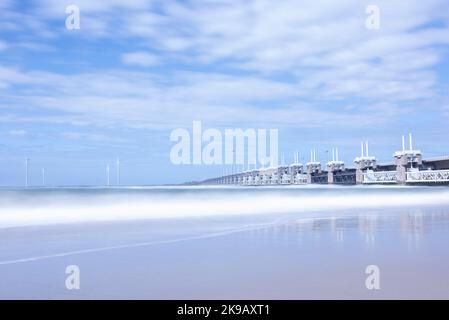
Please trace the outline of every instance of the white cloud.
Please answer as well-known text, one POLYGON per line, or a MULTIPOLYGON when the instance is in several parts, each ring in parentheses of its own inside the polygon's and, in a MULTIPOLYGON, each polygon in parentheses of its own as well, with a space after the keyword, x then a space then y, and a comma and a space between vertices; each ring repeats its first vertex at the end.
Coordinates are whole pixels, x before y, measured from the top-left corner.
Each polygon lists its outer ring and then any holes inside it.
POLYGON ((31 41, 23 41, 25 42, 20 42, 14 45, 17 46, 18 48, 22 48, 31 51, 50 52, 55 51, 55 47, 42 43, 35 42, 31 41))
MULTIPOLYGON (((85 28, 82 34, 115 37, 122 39, 138 39, 138 44, 156 49, 164 56, 164 62, 171 57, 195 66, 229 67, 266 76, 281 73, 293 78, 299 84, 299 90, 306 90, 313 96, 323 96, 329 99, 339 99, 346 97, 387 99, 393 101, 427 98, 434 94, 436 84, 433 72, 428 70, 444 59, 435 47, 449 44, 448 7, 446 0, 412 1, 377 1, 381 15, 381 26, 379 31, 366 30, 365 23, 368 1, 346 0, 331 2, 326 0, 284 1, 256 0, 237 0, 230 5, 228 1, 191 0, 186 2, 133 0, 125 2, 115 1, 96 3, 86 0, 79 3, 85 28), (417 79, 418 83, 411 83, 410 79, 417 79)), ((121 54, 123 63, 150 67, 161 60, 158 56, 140 51, 121 54)), ((60 1, 48 0, 43 3, 43 10, 54 18, 61 12, 60 1)))
POLYGON ((156 56, 147 52, 129 52, 131 53, 126 53, 122 55, 122 59, 123 63, 131 65, 135 65, 147 67, 149 66, 153 66, 159 64, 159 58, 156 56))
POLYGON ((64 138, 74 140, 87 140, 97 142, 124 142, 125 140, 123 139, 99 133, 95 133, 73 132, 62 132, 61 135, 64 138))
POLYGON ((6 50, 8 48, 8 44, 5 42, 0 40, 0 51, 6 50))
MULTIPOLYGON (((366 122, 361 111, 368 106, 387 106, 394 118, 398 113, 396 105, 418 100, 432 101, 440 90, 437 76, 433 68, 446 59, 443 49, 449 44, 449 11, 445 0, 413 1, 376 1, 381 11, 381 29, 373 32, 365 28, 367 1, 347 0, 333 2, 324 0, 285 1, 251 0, 223 1, 149 1, 139 0, 98 2, 83 0, 76 3, 80 6, 82 28, 79 35, 93 42, 97 36, 108 37, 108 41, 121 44, 120 49, 110 46, 110 55, 121 59, 125 65, 152 66, 163 60, 165 64, 175 63, 200 72, 169 71, 162 73, 147 73, 108 69, 68 75, 6 67, 0 68, 0 90, 8 90, 19 85, 21 89, 8 95, 16 98, 16 105, 30 105, 37 108, 67 112, 72 122, 151 127, 174 125, 196 118, 222 123, 251 121, 268 123, 274 119, 280 124, 319 125, 321 121, 334 124, 344 123, 355 127, 366 122), (351 111, 326 108, 328 103, 339 102, 338 107, 353 99, 361 99, 351 111)), ((46 26, 49 33, 48 22, 63 21, 65 4, 55 0, 44 0, 37 5, 38 16, 26 25, 46 26)), ((392 119, 380 119, 385 109, 370 110, 371 116, 385 122, 392 119)), ((8 21, 19 21, 27 15, 9 12, 8 21)))
MULTIPOLYGON (((295 84, 248 76, 244 77, 200 72, 178 72, 172 75, 176 82, 167 87, 160 75, 138 72, 111 71, 107 73, 89 73, 66 76, 52 73, 34 72, 28 73, 15 70, 17 74, 8 80, 20 83, 22 88, 17 94, 16 105, 5 105, 0 107, 18 107, 22 105, 33 105, 36 115, 45 110, 46 116, 20 116, 0 118, 1 122, 41 122, 78 124, 111 127, 149 128, 171 128, 190 125, 193 120, 202 120, 206 125, 215 126, 238 125, 244 127, 252 126, 263 127, 281 127, 285 126, 320 127, 330 126, 339 127, 363 127, 376 120, 378 125, 391 122, 400 114, 394 105, 388 105, 391 110, 388 119, 386 110, 379 110, 375 107, 370 111, 370 117, 366 117, 366 110, 361 108, 347 112, 338 109, 328 110, 316 104, 298 102, 304 94, 295 84)), ((71 139, 81 136, 71 135, 71 139)))
POLYGON ((10 130, 8 133, 9 135, 14 136, 23 136, 27 134, 27 131, 23 130, 10 130))
POLYGON ((12 0, 0 0, 0 8, 4 9, 5 8, 10 7, 12 4, 12 0))
POLYGON ((72 2, 80 8, 80 13, 88 15, 104 13, 109 13, 114 10, 139 10, 148 9, 154 1, 150 0, 129 0, 125 1, 121 0, 96 1, 86 0, 80 0, 69 2, 57 0, 40 0, 37 9, 40 14, 43 14, 47 17, 51 17, 55 18, 65 15, 65 9, 68 4, 72 4, 72 2))
POLYGON ((442 108, 442 113, 443 117, 449 118, 449 105, 445 106, 442 108))

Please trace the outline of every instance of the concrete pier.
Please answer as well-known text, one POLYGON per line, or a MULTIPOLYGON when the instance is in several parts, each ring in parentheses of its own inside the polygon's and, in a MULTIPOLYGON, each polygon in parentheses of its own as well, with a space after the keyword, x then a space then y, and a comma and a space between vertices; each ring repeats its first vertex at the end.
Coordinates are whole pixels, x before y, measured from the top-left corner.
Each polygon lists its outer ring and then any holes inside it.
POLYGON ((344 162, 339 160, 339 158, 338 149, 332 149, 332 161, 329 161, 327 164, 328 179, 327 180, 328 184, 332 184, 336 183, 334 177, 335 173, 344 171, 345 167, 344 162))

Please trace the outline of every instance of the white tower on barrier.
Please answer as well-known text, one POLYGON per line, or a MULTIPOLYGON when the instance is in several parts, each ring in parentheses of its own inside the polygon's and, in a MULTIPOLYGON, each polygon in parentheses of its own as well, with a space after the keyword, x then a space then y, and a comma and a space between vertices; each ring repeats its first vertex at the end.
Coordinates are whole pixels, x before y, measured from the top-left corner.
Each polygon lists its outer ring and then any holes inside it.
POLYGON ((291 178, 291 183, 294 184, 303 184, 307 183, 307 176, 304 172, 304 167, 302 163, 300 161, 299 152, 295 152, 294 155, 294 160, 292 164, 290 164, 289 169, 290 174, 291 178))
POLYGON ((312 183, 312 176, 314 173, 318 173, 321 172, 321 163, 316 160, 316 149, 312 149, 310 155, 311 156, 310 160, 311 161, 306 164, 307 176, 307 181, 308 183, 312 183))
POLYGON ((406 150, 405 141, 405 135, 402 136, 402 151, 398 151, 394 153, 397 175, 397 181, 401 184, 405 184, 406 180, 406 171, 412 171, 419 170, 419 167, 422 163, 422 154, 420 150, 413 149, 412 133, 409 133, 409 148, 410 149, 406 150))
POLYGON ((293 176, 299 173, 302 173, 303 168, 303 164, 299 162, 299 153, 297 152, 295 152, 293 156, 294 156, 294 160, 292 164, 290 164, 290 174, 293 176))
POLYGON ((344 169, 344 162, 339 160, 339 155, 338 148, 332 148, 332 161, 327 162, 328 178, 328 183, 333 185, 334 181, 334 172, 343 171, 344 169))
POLYGON ((371 170, 373 170, 377 165, 376 158, 372 156, 369 155, 369 146, 368 141, 364 141, 366 142, 361 142, 361 154, 360 156, 355 158, 354 161, 355 166, 356 164, 356 183, 359 184, 363 183, 363 175, 364 171, 371 170))

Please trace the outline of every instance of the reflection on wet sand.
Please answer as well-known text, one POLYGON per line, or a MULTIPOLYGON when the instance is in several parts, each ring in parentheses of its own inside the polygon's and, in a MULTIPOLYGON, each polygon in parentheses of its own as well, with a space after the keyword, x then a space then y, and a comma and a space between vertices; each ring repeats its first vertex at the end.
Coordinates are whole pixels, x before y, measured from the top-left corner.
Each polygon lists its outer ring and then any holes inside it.
POLYGON ((315 240, 319 241, 319 239, 327 234, 331 236, 339 246, 344 245, 346 236, 350 234, 356 234, 366 247, 374 247, 379 233, 398 232, 402 242, 406 243, 409 250, 419 250, 420 246, 420 242, 427 232, 430 232, 437 227, 440 230, 449 230, 449 210, 444 208, 432 208, 418 209, 405 209, 392 211, 385 214, 376 210, 366 212, 358 214, 352 214, 337 212, 333 215, 329 217, 323 217, 299 219, 294 219, 275 223, 272 227, 266 228, 255 229, 249 232, 254 239, 270 237, 277 240, 282 239, 289 242, 294 238, 299 245, 305 233, 311 234, 315 240))

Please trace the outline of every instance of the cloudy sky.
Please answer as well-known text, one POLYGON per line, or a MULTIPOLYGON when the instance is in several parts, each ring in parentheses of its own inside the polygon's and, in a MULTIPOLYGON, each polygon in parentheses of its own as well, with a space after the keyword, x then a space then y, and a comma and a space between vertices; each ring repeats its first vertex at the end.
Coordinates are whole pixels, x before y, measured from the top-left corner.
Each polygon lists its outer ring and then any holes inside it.
POLYGON ((343 0, 283 0, 279 1, 223 0, 114 0, 104 1, 82 0, 52 0, 26 1, 0 0, 0 185, 22 185, 24 181, 24 157, 30 157, 30 183, 39 185, 41 168, 46 167, 48 185, 104 184, 107 163, 113 171, 116 155, 122 162, 122 181, 126 184, 170 183, 206 178, 222 172, 222 166, 175 166, 170 163, 170 132, 177 128, 191 129, 193 120, 201 120, 205 128, 278 128, 281 150, 289 162, 293 152, 298 149, 304 162, 311 147, 317 148, 317 160, 328 161, 330 148, 338 145, 342 159, 349 163, 359 154, 360 140, 370 140, 370 152, 382 162, 391 161, 393 152, 400 148, 402 133, 414 132, 416 146, 426 157, 449 154, 449 2, 445 0, 393 0, 383 1, 343 0), (80 10, 80 30, 66 29, 66 6, 76 4, 80 10), (377 5, 380 10, 380 29, 374 30, 366 28, 366 5, 377 5))

